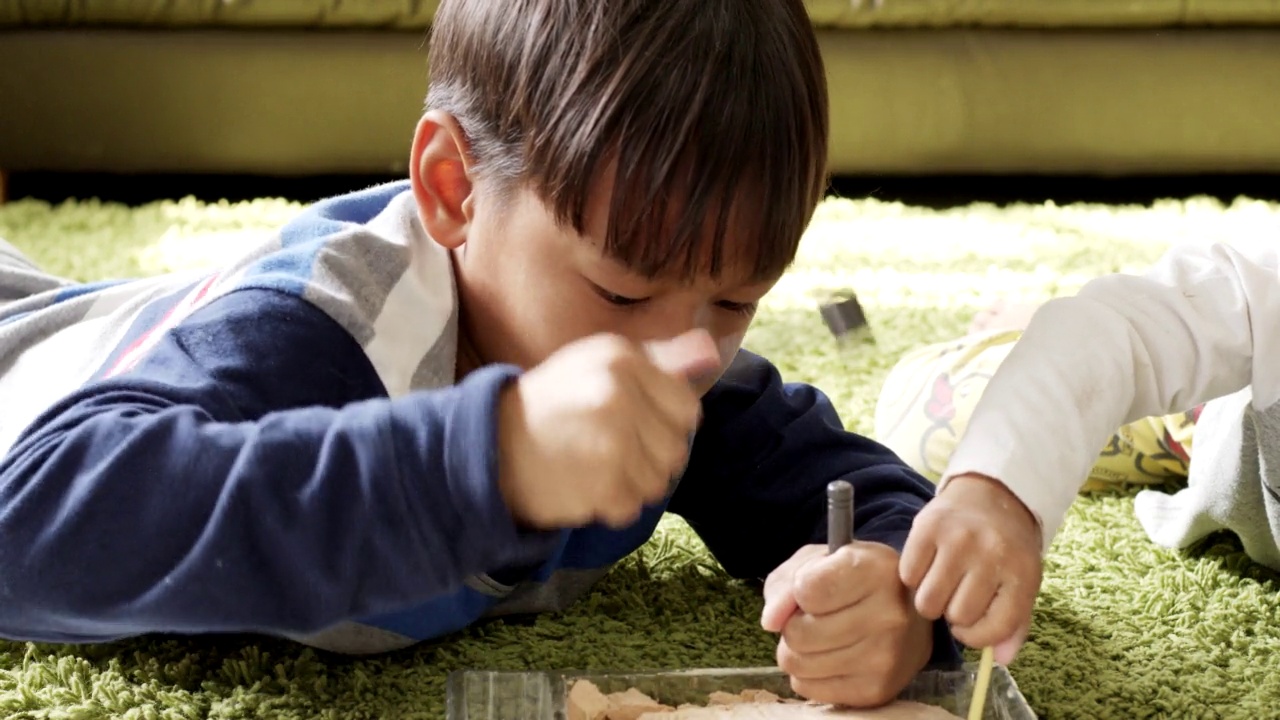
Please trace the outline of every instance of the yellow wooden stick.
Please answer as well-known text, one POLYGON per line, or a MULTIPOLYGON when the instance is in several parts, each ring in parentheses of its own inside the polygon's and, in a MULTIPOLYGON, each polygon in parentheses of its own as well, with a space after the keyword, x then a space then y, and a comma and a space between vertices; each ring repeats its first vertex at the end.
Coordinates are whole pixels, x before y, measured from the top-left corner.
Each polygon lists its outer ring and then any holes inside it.
POLYGON ((982 652, 978 672, 975 683, 967 720, 981 720, 983 716, 984 704, 988 690, 993 663, 993 647, 985 647, 982 652))

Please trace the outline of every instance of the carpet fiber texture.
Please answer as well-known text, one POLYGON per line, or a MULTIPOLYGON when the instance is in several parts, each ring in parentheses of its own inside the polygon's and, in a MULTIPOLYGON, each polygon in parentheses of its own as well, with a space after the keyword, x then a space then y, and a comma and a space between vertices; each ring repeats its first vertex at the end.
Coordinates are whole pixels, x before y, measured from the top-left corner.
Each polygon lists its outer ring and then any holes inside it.
MULTIPOLYGON (((443 718, 445 673, 458 668, 608 670, 772 664, 775 640, 757 627, 762 603, 756 592, 727 578, 686 525, 669 518, 652 541, 609 574, 591 595, 563 615, 485 624, 440 642, 369 660, 337 658, 279 641, 240 636, 196 639, 146 638, 99 647, 63 647, 0 642, 0 718, 443 718)), ((1033 299, 1069 292, 1090 276, 1144 268, 1170 243, 1191 238, 1280 237, 1280 205, 1195 199, 1139 207, 1016 205, 933 210, 871 200, 828 200, 821 208, 796 264, 764 306, 746 345, 772 358, 790 379, 814 382, 831 394, 850 428, 868 434, 878 386, 898 356, 915 346, 958 334, 975 311, 998 297, 1033 299), (871 320, 877 345, 837 349, 814 308, 813 290, 855 287, 871 320)), ((1280 703, 1280 578, 1246 561, 1234 539, 1219 535, 1187 554, 1164 551, 1146 540, 1132 514, 1132 495, 1120 492, 1080 500, 1047 560, 1046 578, 1030 641, 1010 670, 1042 718, 1274 718, 1280 703)), ((0 233, 52 271, 83 280, 152 273, 207 264, 236 253, 299 210, 294 203, 264 200, 245 204, 158 203, 136 209, 84 201, 54 206, 24 200, 0 207, 0 233)))

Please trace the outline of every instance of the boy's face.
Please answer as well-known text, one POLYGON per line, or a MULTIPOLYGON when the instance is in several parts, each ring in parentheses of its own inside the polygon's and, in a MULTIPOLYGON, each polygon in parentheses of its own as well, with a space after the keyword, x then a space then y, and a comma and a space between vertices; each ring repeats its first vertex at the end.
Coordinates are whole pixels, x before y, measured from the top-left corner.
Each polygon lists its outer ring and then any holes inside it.
MULTIPOLYGON (((597 333, 614 333, 638 342, 672 338, 694 328, 706 329, 719 346, 722 372, 736 355, 758 303, 776 281, 754 282, 730 269, 714 279, 707 275, 690 282, 646 279, 602 254, 612 188, 604 183, 589 201, 585 236, 557 223, 549 208, 531 190, 512 190, 504 199, 480 193, 465 241, 454 253, 466 337, 482 362, 509 362, 529 369, 567 343, 597 333)), ((721 374, 698 380, 698 392, 705 393, 721 374)))
MULTIPOLYGON (((427 186, 448 174, 435 173, 416 156, 415 191, 427 233, 437 242, 453 249, 462 320, 462 345, 475 354, 469 364, 504 362, 530 369, 569 342, 597 333, 616 333, 637 342, 671 338, 692 329, 703 328, 717 341, 721 359, 721 373, 697 380, 698 393, 706 393, 736 355, 759 302, 777 281, 752 281, 749 268, 726 267, 717 277, 701 276, 690 282, 644 278, 603 254, 613 183, 603 182, 588 200, 584 235, 559 224, 549 208, 529 189, 515 189, 501 195, 490 191, 482 183, 468 184, 456 213, 442 213, 439 204, 451 193, 447 182, 441 182, 437 199, 429 197, 435 190, 427 186)), ((460 357, 460 373, 474 368, 460 357)))

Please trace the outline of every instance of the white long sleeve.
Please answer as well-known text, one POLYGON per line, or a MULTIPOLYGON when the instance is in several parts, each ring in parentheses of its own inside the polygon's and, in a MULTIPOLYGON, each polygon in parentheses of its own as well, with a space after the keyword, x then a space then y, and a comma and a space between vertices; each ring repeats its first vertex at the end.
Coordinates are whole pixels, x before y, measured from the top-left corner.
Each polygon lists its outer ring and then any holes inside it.
POLYGON ((942 479, 943 485, 954 476, 974 472, 1000 480, 1039 518, 1047 550, 1102 447, 1119 426, 1143 417, 1178 412, 1252 384, 1255 407, 1264 408, 1280 399, 1280 243, 1181 245, 1169 251, 1144 276, 1114 275, 1091 281, 1074 297, 1053 300, 1042 307, 986 389, 942 479))

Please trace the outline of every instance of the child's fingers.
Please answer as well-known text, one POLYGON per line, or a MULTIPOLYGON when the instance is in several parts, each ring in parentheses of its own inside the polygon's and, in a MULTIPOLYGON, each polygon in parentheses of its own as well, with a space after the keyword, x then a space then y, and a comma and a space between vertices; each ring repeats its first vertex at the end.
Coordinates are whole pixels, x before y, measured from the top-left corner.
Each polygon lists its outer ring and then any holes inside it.
MULTIPOLYGON (((638 519, 643 507, 635 486, 637 481, 629 477, 607 485, 603 484, 595 489, 593 518, 613 529, 620 529, 630 526, 638 519)), ((629 473, 633 475, 636 471, 633 468, 629 473)))
POLYGON ((764 590, 765 605, 761 617, 761 625, 765 631, 780 633, 799 607, 795 596, 795 574, 798 569, 815 558, 821 557, 825 550, 823 546, 810 545, 803 547, 771 572, 765 581, 764 590))
POLYGON ((761 616, 761 627, 768 632, 780 633, 798 609, 792 589, 789 584, 787 588, 770 597, 766 597, 766 603, 761 616))
POLYGON ((888 589, 896 586, 896 555, 891 548, 879 543, 855 541, 831 554, 816 558, 795 571, 795 598, 800 608, 808 614, 827 615, 865 602, 875 596, 900 597, 899 593, 888 589))
POLYGON ((656 502, 669 492, 671 479, 681 473, 686 466, 690 447, 689 432, 672 426, 670 422, 653 412, 639 412, 634 419, 637 445, 636 458, 629 458, 633 468, 630 477, 636 485, 636 490, 646 502, 656 502))
POLYGON ((671 376, 652 364, 644 363, 634 368, 634 388, 639 402, 635 409, 644 413, 647 419, 665 426, 667 430, 685 438, 696 430, 701 412, 701 401, 690 384, 681 378, 671 376))
POLYGON ((1031 603, 1027 602, 1017 585, 1001 584, 986 611, 977 621, 970 625, 952 623, 952 630, 955 637, 969 647, 982 647, 993 646, 1006 641, 1015 640, 1014 651, 1021 645, 1030 621, 1031 603))
POLYGON ((952 597, 964 574, 963 564, 947 548, 938 548, 927 573, 916 589, 915 596, 916 611, 923 617, 934 620, 942 616, 950 602, 952 597))
POLYGON ((994 645, 994 660, 1002 665, 1008 666, 1015 660, 1018 653, 1028 637, 1031 617, 1028 613, 1026 620, 1011 637, 994 645))
POLYGON ((909 589, 916 590, 924 579, 935 558, 937 543, 931 520, 932 516, 927 506, 921 513, 924 517, 918 516, 908 536, 899 561, 899 574, 901 582, 909 589))
POLYGON ((979 621, 987 612, 992 603, 998 587, 998 581, 994 573, 985 565, 973 565, 960 581, 946 608, 946 617, 951 624, 962 626, 970 626, 979 621))

